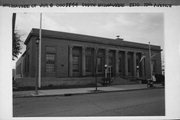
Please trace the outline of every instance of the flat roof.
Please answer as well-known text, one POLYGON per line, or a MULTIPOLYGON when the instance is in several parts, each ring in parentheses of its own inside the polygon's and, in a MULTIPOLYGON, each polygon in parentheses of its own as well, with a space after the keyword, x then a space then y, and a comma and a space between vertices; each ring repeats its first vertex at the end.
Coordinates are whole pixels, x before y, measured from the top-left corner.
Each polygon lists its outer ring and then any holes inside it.
MULTIPOLYGON (((111 45, 127 47, 140 48, 144 49, 148 49, 149 47, 149 45, 147 44, 139 43, 135 42, 131 42, 123 40, 115 39, 106 38, 94 36, 86 35, 71 33, 55 31, 50 30, 42 29, 42 37, 50 37, 60 39, 70 40, 73 41, 79 41, 84 42, 95 43, 111 45)), ((27 38, 25 42, 26 46, 27 45, 29 41, 32 36, 39 36, 39 29, 33 28, 27 38)), ((160 46, 155 45, 151 45, 151 49, 154 50, 156 50, 161 51, 161 50, 160 46)))

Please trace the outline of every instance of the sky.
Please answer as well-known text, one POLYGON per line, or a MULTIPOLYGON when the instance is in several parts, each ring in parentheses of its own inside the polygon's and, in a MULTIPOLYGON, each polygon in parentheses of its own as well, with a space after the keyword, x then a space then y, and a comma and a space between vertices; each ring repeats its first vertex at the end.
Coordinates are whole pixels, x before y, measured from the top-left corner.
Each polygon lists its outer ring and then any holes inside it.
MULTIPOLYGON (((109 38, 115 39, 117 35, 118 35, 125 40, 123 41, 129 41, 148 44, 148 42, 151 42, 151 44, 156 45, 160 45, 163 50, 164 48, 164 17, 162 13, 42 13, 42 28, 45 29, 65 32, 76 33, 80 34, 96 36, 100 37, 109 38)), ((15 29, 21 36, 22 41, 25 41, 32 28, 39 28, 40 26, 40 14, 38 13, 17 13, 16 18, 15 29)), ((25 50, 25 47, 22 43, 23 48, 22 49, 22 54, 25 50)))

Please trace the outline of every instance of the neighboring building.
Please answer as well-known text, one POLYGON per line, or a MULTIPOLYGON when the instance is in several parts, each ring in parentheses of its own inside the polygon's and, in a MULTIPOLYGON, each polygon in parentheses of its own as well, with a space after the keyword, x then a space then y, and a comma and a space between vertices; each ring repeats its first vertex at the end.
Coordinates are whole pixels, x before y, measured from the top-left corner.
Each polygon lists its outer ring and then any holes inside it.
POLYGON ((26 50, 18 60, 16 63, 16 73, 15 78, 20 78, 25 77, 22 75, 24 75, 26 71, 25 70, 25 69, 27 65, 24 64, 24 57, 26 53, 26 50))
POLYGON ((16 79, 15 78, 16 73, 14 72, 16 72, 15 69, 12 69, 12 80, 16 79))
MULTIPOLYGON (((42 30, 42 53, 41 58, 42 62, 41 69, 42 82, 42 86, 55 85, 61 85, 59 86, 68 85, 86 85, 95 83, 94 77, 95 73, 95 68, 97 65, 97 69, 98 81, 104 76, 104 68, 105 64, 112 66, 111 71, 112 71, 111 75, 116 82, 123 80, 120 78, 126 78, 128 82, 128 80, 136 78, 142 79, 146 79, 150 77, 149 46, 148 44, 144 44, 132 42, 125 41, 119 38, 115 39, 104 38, 84 35, 76 34, 46 30, 42 30), (140 62, 142 57, 145 58, 140 62), (137 71, 137 66, 140 68, 137 71)), ((26 47, 26 51, 18 61, 16 65, 16 73, 23 77, 19 80, 22 86, 34 86, 36 77, 37 69, 37 49, 36 41, 39 36, 39 29, 32 29, 25 42, 26 47)), ((153 69, 153 73, 158 74, 162 74, 161 67, 161 50, 160 46, 151 45, 151 51, 154 56, 152 59, 153 69)))

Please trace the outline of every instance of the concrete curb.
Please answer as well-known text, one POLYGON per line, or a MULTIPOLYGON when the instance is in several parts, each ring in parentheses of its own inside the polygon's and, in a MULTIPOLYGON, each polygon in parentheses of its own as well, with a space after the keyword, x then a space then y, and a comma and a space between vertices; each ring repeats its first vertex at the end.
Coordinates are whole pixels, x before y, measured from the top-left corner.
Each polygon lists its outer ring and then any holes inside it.
POLYGON ((131 89, 117 90, 107 91, 99 90, 97 91, 93 90, 83 93, 71 93, 57 94, 42 95, 36 95, 34 94, 21 96, 20 94, 19 96, 17 95, 18 96, 13 95, 14 98, 24 98, 39 97, 48 97, 63 96, 69 96, 78 95, 93 94, 105 93, 116 92, 122 92, 131 91, 146 90, 161 89, 165 87, 154 87, 152 88, 141 88, 137 89, 139 88, 135 89, 131 89))

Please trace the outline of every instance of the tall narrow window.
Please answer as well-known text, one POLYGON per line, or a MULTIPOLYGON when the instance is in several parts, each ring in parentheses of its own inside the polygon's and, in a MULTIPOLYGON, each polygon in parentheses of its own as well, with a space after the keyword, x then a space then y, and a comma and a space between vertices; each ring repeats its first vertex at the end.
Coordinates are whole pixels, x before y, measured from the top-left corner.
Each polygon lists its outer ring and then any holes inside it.
POLYGON ((28 73, 29 71, 29 57, 28 53, 25 57, 25 72, 28 73))
POLYGON ((81 66, 82 62, 82 48, 80 47, 75 47, 71 50, 73 50, 72 53, 72 63, 73 69, 72 67, 73 75, 74 76, 80 76, 81 74, 82 68, 82 64, 81 66))
POLYGON ((121 62, 122 64, 122 59, 120 55, 119 60, 119 72, 122 72, 122 65, 121 62))
POLYGON ((104 71, 105 59, 105 50, 103 49, 99 49, 97 55, 97 66, 98 72, 103 72, 104 71))
POLYGON ((92 63, 92 57, 90 56, 86 56, 86 72, 92 72, 92 65, 94 65, 90 63, 92 63))
POLYGON ((29 72, 29 55, 27 55, 26 66, 27 64, 27 70, 25 71, 29 72))
POLYGON ((122 75, 124 73, 125 63, 124 65, 125 61, 124 63, 125 59, 124 61, 125 53, 122 51, 120 51, 118 55, 119 69, 119 73, 122 75))
POLYGON ((109 59, 108 60, 109 64, 107 64, 111 66, 111 75, 114 76, 115 70, 115 51, 112 51, 112 50, 108 52, 109 56, 109 59))
POLYGON ((55 72, 55 54, 51 53, 47 53, 46 56, 46 72, 55 72))
POLYGON ((80 57, 78 56, 73 56, 73 72, 79 72, 80 68, 80 64, 79 66, 80 62, 79 64, 80 60, 80 57))
POLYGON ((133 73, 133 53, 128 53, 128 69, 129 75, 132 75, 133 73))
POLYGON ((152 60, 152 73, 154 73, 155 75, 156 71, 156 60, 152 60))
POLYGON ((128 59, 128 72, 131 72, 131 61, 129 56, 128 59))
POLYGON ((93 56, 93 49, 91 48, 87 48, 86 51, 86 63, 85 61, 86 65, 86 72, 92 72, 93 70, 94 57, 93 56))
POLYGON ((21 71, 21 62, 16 68, 16 75, 21 74, 22 74, 21 71))
POLYGON ((103 70, 103 57, 98 57, 97 60, 97 64, 98 72, 102 72, 103 70))
POLYGON ((46 47, 46 72, 51 73, 55 72, 55 59, 56 53, 55 55, 56 49, 53 47, 46 47))

